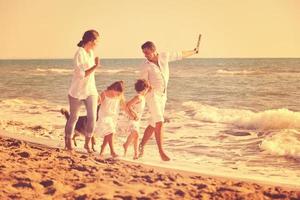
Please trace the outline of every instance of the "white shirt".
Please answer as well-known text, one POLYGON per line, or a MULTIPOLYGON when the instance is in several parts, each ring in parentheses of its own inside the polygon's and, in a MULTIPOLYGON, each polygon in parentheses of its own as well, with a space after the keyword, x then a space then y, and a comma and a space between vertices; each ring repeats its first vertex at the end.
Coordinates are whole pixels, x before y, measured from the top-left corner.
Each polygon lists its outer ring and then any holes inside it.
POLYGON ((140 77, 149 81, 153 91, 159 93, 164 94, 167 92, 167 88, 169 79, 169 62, 172 61, 181 60, 182 58, 182 52, 177 52, 173 53, 160 53, 158 56, 158 62, 159 66, 147 60, 144 62, 141 68, 141 73, 140 77))
POLYGON ((73 62, 74 68, 73 77, 69 91, 69 95, 75 98, 80 99, 85 99, 89 96, 94 95, 98 95, 95 82, 95 71, 92 72, 89 76, 85 77, 85 71, 89 69, 95 65, 94 57, 94 53, 91 49, 89 53, 84 49, 85 48, 79 47, 74 57, 74 64, 73 62))

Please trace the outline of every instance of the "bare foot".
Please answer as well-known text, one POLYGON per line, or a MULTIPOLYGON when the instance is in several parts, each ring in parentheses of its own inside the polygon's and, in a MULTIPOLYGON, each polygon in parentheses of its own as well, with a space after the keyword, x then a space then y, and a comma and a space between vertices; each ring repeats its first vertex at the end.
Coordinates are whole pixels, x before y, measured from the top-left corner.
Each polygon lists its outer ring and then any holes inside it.
POLYGON ((117 158, 118 157, 118 153, 117 155, 114 151, 113 153, 111 153, 112 158, 117 158))
POLYGON ((65 136, 65 150, 69 151, 73 151, 72 143, 71 142, 71 138, 66 138, 65 136))
POLYGON ((162 160, 164 161, 168 161, 171 159, 163 152, 159 152, 162 160))
POLYGON ((92 149, 95 153, 96 151, 94 147, 94 145, 92 145, 92 149))
POLYGON ((144 146, 140 144, 139 147, 139 153, 138 157, 140 158, 143 157, 144 151, 144 146))
POLYGON ((85 143, 84 147, 87 151, 88 153, 92 153, 92 151, 87 143, 86 145, 85 143))
POLYGON ((124 158, 126 156, 127 152, 128 145, 127 147, 126 143, 123 144, 124 152, 124 158))
POLYGON ((65 148, 66 151, 70 153, 74 153, 76 151, 72 148, 65 148))
POLYGON ((100 160, 104 160, 104 155, 102 154, 100 154, 98 158, 100 160))
POLYGON ((139 157, 136 153, 133 158, 133 160, 137 160, 139 157))

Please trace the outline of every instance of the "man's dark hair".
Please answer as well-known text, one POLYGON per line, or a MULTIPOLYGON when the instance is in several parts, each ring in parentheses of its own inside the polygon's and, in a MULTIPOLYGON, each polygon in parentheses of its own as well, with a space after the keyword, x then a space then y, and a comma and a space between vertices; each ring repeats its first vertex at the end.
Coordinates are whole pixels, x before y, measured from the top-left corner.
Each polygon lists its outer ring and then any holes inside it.
POLYGON ((141 47, 143 49, 149 49, 156 50, 156 47, 154 43, 150 41, 148 41, 144 43, 141 47))
POLYGON ((135 90, 138 92, 142 92, 140 91, 146 90, 144 89, 149 87, 149 86, 148 82, 144 79, 138 79, 135 84, 135 90))

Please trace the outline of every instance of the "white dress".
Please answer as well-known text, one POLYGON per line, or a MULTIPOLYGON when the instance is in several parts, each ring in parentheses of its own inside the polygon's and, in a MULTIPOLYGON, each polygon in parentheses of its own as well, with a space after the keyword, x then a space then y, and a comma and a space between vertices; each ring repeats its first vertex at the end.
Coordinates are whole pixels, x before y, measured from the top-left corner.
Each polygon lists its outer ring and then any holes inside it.
POLYGON ((138 134, 140 131, 140 124, 142 115, 144 111, 145 105, 145 97, 140 95, 139 97, 140 101, 140 102, 134 105, 133 106, 133 110, 137 115, 137 120, 130 119, 129 124, 128 130, 129 132, 136 131, 138 134))
POLYGON ((100 107, 99 114, 99 118, 96 124, 95 134, 100 136, 104 136, 108 135, 112 133, 116 133, 117 122, 118 114, 119 116, 120 104, 120 98, 118 97, 113 98, 105 96, 105 98, 103 102, 100 107))

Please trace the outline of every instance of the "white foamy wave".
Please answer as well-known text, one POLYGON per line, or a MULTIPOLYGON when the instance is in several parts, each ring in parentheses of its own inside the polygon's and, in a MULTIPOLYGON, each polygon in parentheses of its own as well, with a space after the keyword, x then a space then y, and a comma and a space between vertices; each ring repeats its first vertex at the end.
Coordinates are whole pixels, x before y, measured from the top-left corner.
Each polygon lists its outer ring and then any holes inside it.
POLYGON ((68 74, 74 71, 70 69, 51 68, 47 69, 45 69, 37 68, 36 71, 40 72, 55 73, 64 74, 68 74))
POLYGON ((261 149, 266 151, 268 153, 274 155, 287 156, 296 158, 300 158, 300 132, 294 129, 287 129, 277 132, 276 132, 270 136, 266 137, 262 142, 260 146, 261 149))
POLYGON ((118 73, 127 72, 127 70, 119 69, 105 69, 101 68, 100 71, 100 73, 105 73, 114 74, 118 73))
POLYGON ((204 105, 198 102, 191 101, 183 103, 183 106, 193 109, 188 111, 192 114, 192 118, 196 120, 217 123, 224 123, 233 125, 237 127, 242 128, 254 130, 258 129, 263 130, 286 129, 295 129, 300 128, 300 112, 295 112, 284 108, 282 109, 278 109, 268 110, 260 112, 255 112, 248 110, 219 108, 207 105, 204 105))
POLYGON ((106 69, 102 70, 102 72, 107 73, 119 73, 124 71, 125 70, 116 69, 112 70, 114 69, 106 69))
POLYGON ((263 74, 267 73, 262 71, 256 70, 227 70, 219 69, 221 70, 217 70, 217 74, 230 75, 255 75, 263 74))
POLYGON ((63 128, 66 121, 60 112, 61 107, 67 107, 64 105, 59 105, 56 103, 52 103, 46 100, 39 99, 21 98, 17 98, 15 99, 6 99, 0 100, 0 128, 9 132, 14 133, 22 134, 30 136, 38 136, 51 138, 52 137, 60 137, 63 133, 63 128))

